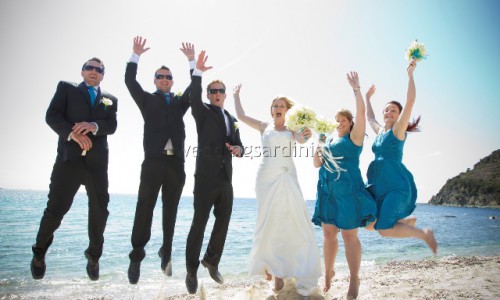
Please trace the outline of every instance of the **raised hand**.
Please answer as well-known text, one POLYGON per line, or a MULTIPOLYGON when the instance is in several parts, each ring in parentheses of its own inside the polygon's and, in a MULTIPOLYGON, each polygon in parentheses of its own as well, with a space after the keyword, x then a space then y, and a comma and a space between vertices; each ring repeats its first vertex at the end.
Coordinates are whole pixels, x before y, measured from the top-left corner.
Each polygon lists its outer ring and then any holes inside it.
POLYGON ((149 47, 145 48, 146 40, 147 39, 143 39, 141 36, 137 36, 134 38, 133 45, 133 52, 138 55, 140 55, 149 50, 150 49, 149 47))
POLYGON ((376 90, 376 88, 374 84, 372 84, 366 93, 366 98, 369 99, 372 97, 376 90))
POLYGON ((359 81, 359 77, 357 72, 352 71, 349 73, 347 73, 347 77, 348 81, 352 88, 356 90, 357 88, 359 91, 360 86, 359 81))
POLYGON ((182 48, 180 48, 181 52, 183 52, 186 57, 187 57, 189 61, 191 61, 195 59, 195 51, 194 44, 188 43, 182 43, 182 48))
POLYGON ((196 67, 197 69, 202 71, 203 72, 213 68, 211 67, 213 66, 205 66, 208 56, 205 55, 205 50, 202 50, 198 56, 198 59, 196 63, 196 67))
POLYGON ((243 84, 238 84, 233 90, 233 96, 236 97, 234 98, 239 97, 240 92, 242 85, 243 84))

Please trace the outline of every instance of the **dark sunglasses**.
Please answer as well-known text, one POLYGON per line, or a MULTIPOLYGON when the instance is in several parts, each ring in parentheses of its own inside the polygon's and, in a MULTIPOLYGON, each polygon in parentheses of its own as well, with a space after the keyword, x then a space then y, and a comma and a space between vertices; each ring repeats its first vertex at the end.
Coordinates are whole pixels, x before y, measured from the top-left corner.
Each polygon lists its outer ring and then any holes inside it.
POLYGON ((101 74, 105 73, 104 72, 104 69, 100 67, 90 66, 92 65, 86 65, 85 67, 84 65, 84 70, 89 71, 95 70, 97 72, 101 74))
POLYGON ((155 74, 155 79, 164 79, 164 78, 168 80, 172 80, 173 78, 173 76, 172 75, 168 75, 167 73, 167 75, 157 74, 156 76, 155 74))
POLYGON ((216 94, 218 92, 221 94, 225 94, 225 88, 220 88, 222 89, 209 89, 209 93, 212 94, 216 94))

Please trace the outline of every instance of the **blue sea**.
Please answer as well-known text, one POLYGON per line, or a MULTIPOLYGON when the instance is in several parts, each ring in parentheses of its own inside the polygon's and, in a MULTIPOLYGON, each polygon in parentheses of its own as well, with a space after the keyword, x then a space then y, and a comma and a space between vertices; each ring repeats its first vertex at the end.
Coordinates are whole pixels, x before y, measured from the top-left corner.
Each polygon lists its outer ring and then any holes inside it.
MULTIPOLYGON (((170 296, 186 292, 184 282, 185 274, 185 245, 193 214, 192 197, 182 197, 179 207, 172 252, 173 276, 167 278, 160 270, 160 260, 157 254, 162 242, 161 215, 161 199, 158 200, 153 219, 152 237, 146 248, 147 255, 142 264, 139 285, 130 285, 127 278, 128 254, 131 249, 130 239, 136 203, 136 195, 111 194, 109 208, 110 214, 105 233, 104 253, 100 261, 100 281, 94 282, 89 280, 85 271, 86 261, 83 254, 88 244, 87 227, 87 197, 85 193, 78 193, 71 209, 56 232, 54 241, 46 257, 47 269, 44 280, 33 280, 30 273, 31 249, 47 199, 47 191, 0 190, 0 299, 166 299, 170 296)), ((481 256, 500 255, 500 209, 443 207, 419 204, 414 213, 418 220, 417 227, 433 227, 439 246, 439 255, 433 258, 430 250, 418 239, 386 239, 373 232, 360 229, 359 234, 363 249, 362 268, 370 268, 395 260, 439 259, 445 256, 481 256)), ((252 242, 252 236, 257 213, 256 200, 236 198, 234 202, 233 212, 224 252, 219 268, 227 283, 234 283, 247 279, 246 265, 252 242)), ((337 272, 348 272, 341 235, 339 237, 339 251, 335 268, 337 272)), ((197 275, 209 288, 212 283, 206 270, 201 267, 197 275)), ((322 255, 322 228, 315 227, 318 246, 322 255)), ((213 225, 213 216, 208 225, 202 252, 203 253, 213 225)), ((306 201, 311 214, 314 209, 314 201, 306 201)))

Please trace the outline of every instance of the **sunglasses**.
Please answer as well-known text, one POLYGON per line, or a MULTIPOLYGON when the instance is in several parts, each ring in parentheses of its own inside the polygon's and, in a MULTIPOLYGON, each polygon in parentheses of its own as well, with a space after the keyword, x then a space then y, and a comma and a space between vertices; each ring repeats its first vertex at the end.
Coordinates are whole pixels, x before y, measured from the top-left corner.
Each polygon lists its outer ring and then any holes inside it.
POLYGON ((220 88, 222 89, 210 89, 207 91, 211 94, 216 94, 218 92, 221 94, 225 94, 225 88, 220 88))
POLYGON ((164 79, 164 78, 168 80, 172 80, 173 78, 173 76, 172 75, 168 75, 167 73, 167 75, 157 74, 156 76, 155 74, 155 79, 164 79))
POLYGON ((104 68, 92 66, 90 65, 86 65, 85 67, 84 65, 84 70, 89 71, 95 70, 98 73, 103 74, 104 72, 104 68))

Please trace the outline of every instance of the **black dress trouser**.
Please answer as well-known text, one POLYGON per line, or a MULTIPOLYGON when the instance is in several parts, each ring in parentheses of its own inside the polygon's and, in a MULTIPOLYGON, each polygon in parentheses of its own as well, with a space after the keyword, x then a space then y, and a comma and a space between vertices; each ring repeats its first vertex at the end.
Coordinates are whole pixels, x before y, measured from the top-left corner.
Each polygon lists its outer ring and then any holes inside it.
POLYGON ((49 190, 47 206, 43 214, 35 243, 32 248, 35 257, 40 259, 44 257, 54 238, 54 233, 59 227, 65 214, 68 212, 73 202, 74 197, 81 185, 85 185, 88 197, 88 227, 89 245, 85 252, 94 260, 98 261, 102 254, 104 239, 104 231, 109 213, 107 209, 109 201, 107 167, 97 169, 86 167, 84 157, 75 161, 57 162, 54 164, 51 176, 49 190))

